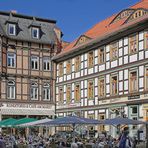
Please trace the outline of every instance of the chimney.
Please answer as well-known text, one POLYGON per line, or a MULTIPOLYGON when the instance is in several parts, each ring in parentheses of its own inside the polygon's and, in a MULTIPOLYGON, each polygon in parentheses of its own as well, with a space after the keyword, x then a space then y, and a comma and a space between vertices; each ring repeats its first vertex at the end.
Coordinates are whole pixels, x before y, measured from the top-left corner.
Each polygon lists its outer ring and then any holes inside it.
POLYGON ((17 10, 11 10, 10 12, 13 14, 17 14, 17 10))

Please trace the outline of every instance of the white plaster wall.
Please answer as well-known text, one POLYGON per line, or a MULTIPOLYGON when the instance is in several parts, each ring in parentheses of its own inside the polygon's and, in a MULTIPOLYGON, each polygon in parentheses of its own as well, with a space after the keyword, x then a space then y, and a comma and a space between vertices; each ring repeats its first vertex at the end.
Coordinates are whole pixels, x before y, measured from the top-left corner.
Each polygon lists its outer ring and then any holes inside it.
POLYGON ((143 31, 139 33, 139 40, 143 40, 144 39, 144 35, 143 31))
POLYGON ((110 74, 106 75, 106 83, 109 83, 110 81, 110 75, 108 75, 110 74))
POLYGON ((128 37, 125 37, 124 40, 124 46, 127 45, 128 45, 128 37))
POLYGON ((139 51, 144 49, 144 43, 145 42, 141 41, 139 43, 139 51))
POLYGON ((123 89, 123 82, 119 82, 119 91, 122 91, 123 89))
POLYGON ((140 51, 142 52, 139 52, 139 60, 145 59, 144 58, 144 51, 140 51))
POLYGON ((124 55, 127 55, 128 53, 128 46, 125 46, 123 50, 124 51, 124 55))
POLYGON ((116 60, 112 62, 111 63, 111 68, 118 66, 117 65, 117 60, 116 60))
POLYGON ((143 76, 144 74, 144 66, 139 66, 139 76, 143 76))
POLYGON ((124 81, 124 90, 128 90, 128 81, 124 81))
POLYGON ((127 69, 125 70, 124 71, 124 79, 128 79, 128 69, 127 69))
POLYGON ((93 72, 93 68, 89 69, 88 70, 88 74, 92 74, 93 72))
POLYGON ((119 48, 123 46, 123 40, 121 38, 119 41, 119 48))
POLYGON ((106 48, 106 52, 109 52, 110 50, 109 45, 107 45, 106 48))
POLYGON ((144 79, 143 78, 139 78, 139 86, 140 88, 144 87, 144 79))
POLYGON ((120 58, 123 54, 123 48, 120 48, 119 51, 119 56, 120 58))
POLYGON ((67 80, 70 80, 71 79, 71 75, 67 75, 67 80))
POLYGON ((128 56, 124 56, 124 64, 127 64, 128 62, 128 56))
POLYGON ((123 58, 121 58, 123 57, 119 58, 119 65, 122 65, 123 63, 123 58))
POLYGON ((123 80, 123 71, 119 71, 119 80, 123 80))
POLYGON ((130 62, 138 61, 137 60, 137 54, 133 54, 135 55, 131 55, 130 58, 130 62))
POLYGON ((101 71, 105 70, 105 64, 101 65, 99 65, 99 71, 101 71))

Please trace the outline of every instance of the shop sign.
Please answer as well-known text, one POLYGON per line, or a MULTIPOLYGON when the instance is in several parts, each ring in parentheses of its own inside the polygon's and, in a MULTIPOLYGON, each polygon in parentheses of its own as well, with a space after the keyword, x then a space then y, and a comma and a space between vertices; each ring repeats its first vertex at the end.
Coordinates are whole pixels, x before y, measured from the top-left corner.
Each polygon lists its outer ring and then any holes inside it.
POLYGON ((38 108, 42 109, 49 108, 50 110, 51 106, 52 105, 46 104, 33 104, 29 103, 31 104, 17 103, 4 103, 3 102, 2 107, 12 108, 10 107, 15 108, 38 108))
POLYGON ((132 96, 128 96, 128 100, 136 99, 140 99, 140 95, 130 95, 132 96))

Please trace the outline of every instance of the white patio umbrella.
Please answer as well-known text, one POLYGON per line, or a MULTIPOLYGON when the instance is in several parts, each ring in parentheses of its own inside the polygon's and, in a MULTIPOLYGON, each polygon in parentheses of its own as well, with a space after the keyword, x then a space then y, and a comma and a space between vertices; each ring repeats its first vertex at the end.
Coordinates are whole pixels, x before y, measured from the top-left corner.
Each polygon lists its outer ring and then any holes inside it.
MULTIPOLYGON (((46 119, 43 119, 31 122, 23 124, 17 125, 20 127, 26 127, 39 126, 37 125, 42 126, 42 124, 44 124, 44 123, 52 121, 52 119, 44 118, 46 119)), ((44 126, 45 126, 46 125, 44 125, 44 126)))

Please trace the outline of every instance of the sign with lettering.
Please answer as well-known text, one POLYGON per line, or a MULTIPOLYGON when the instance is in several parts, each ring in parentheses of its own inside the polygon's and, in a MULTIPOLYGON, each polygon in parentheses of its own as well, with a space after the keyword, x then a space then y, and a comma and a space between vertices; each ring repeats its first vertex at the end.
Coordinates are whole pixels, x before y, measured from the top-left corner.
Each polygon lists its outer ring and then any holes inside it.
POLYGON ((51 109, 52 107, 52 105, 46 104, 35 104, 29 103, 31 104, 21 103, 2 103, 1 107, 15 108, 39 108, 37 109, 41 108, 39 109, 46 109, 44 108, 48 109, 51 109))
POLYGON ((140 95, 130 95, 132 96, 128 96, 128 98, 129 100, 134 99, 140 99, 140 95))

